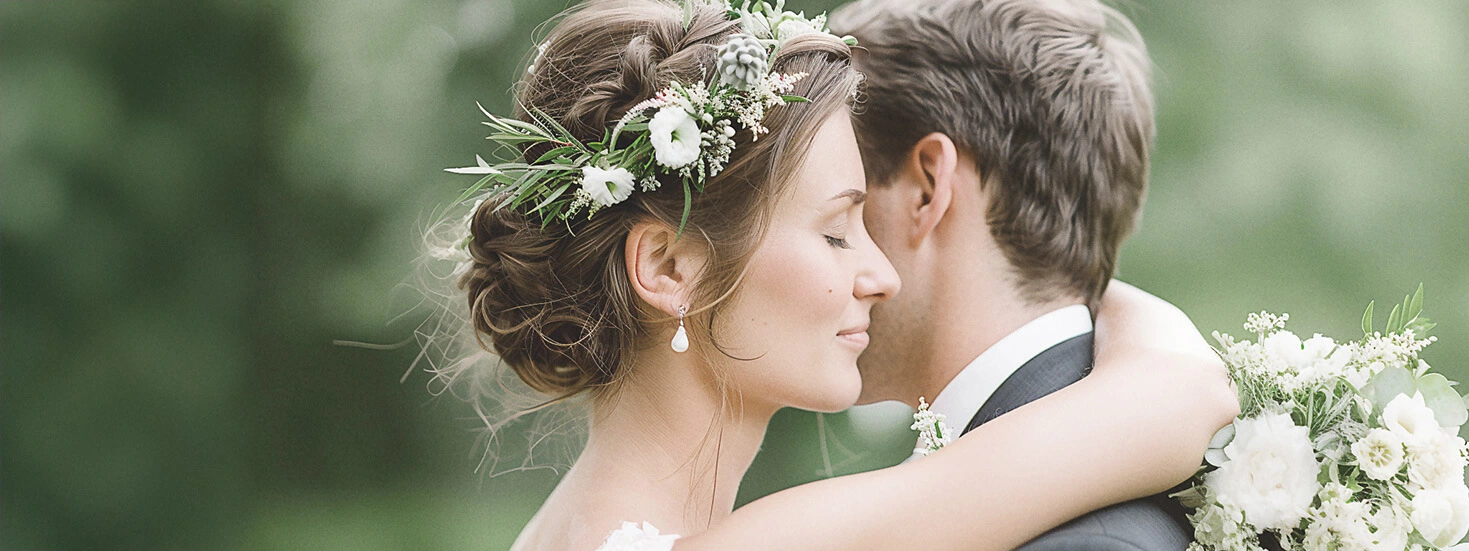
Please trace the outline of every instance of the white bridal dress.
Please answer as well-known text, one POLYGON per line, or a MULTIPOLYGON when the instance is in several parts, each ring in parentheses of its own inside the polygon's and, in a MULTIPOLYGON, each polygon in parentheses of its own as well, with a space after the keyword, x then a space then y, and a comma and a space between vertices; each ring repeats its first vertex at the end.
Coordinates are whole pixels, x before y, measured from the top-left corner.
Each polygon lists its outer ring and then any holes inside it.
POLYGON ((673 548, 674 542, 680 536, 671 534, 660 534, 658 529, 644 521, 641 525, 631 522, 624 522, 621 528, 612 532, 604 543, 596 551, 669 551, 673 548))

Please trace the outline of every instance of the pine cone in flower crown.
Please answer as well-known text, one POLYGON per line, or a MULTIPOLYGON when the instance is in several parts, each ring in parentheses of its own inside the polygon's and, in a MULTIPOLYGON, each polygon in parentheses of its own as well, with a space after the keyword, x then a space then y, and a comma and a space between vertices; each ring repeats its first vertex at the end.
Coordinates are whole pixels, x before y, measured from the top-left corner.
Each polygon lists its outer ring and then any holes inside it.
POLYGON ((756 38, 748 34, 737 34, 730 37, 720 51, 718 71, 722 82, 739 90, 749 90, 755 87, 768 71, 766 47, 756 38))

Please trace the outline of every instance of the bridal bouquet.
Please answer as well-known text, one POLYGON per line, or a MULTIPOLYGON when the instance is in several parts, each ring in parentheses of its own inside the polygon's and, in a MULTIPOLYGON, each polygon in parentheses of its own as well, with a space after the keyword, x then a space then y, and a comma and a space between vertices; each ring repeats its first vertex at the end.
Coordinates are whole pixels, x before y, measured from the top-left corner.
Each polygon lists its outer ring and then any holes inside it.
POLYGON ((1203 467, 1188 489, 1173 495, 1195 511, 1190 516, 1196 539, 1188 551, 1238 551, 1276 548, 1293 551, 1381 550, 1388 551, 1469 548, 1458 544, 1469 530, 1469 489, 1465 486, 1466 446, 1458 431, 1469 417, 1464 400, 1443 375, 1433 373, 1418 353, 1436 339, 1424 335, 1434 325, 1422 316, 1422 287, 1393 310, 1383 331, 1374 331, 1371 304, 1362 319, 1363 339, 1342 343, 1319 334, 1304 340, 1285 328, 1288 315, 1251 314, 1244 328, 1255 335, 1255 342, 1213 333, 1240 396, 1241 414, 1213 438, 1203 467))

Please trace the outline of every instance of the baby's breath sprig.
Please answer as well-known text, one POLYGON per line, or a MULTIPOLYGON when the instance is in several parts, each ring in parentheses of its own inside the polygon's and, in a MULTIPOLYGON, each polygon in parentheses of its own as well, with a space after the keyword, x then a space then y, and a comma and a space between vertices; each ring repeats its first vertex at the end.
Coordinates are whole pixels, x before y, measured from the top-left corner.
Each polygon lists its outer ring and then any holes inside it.
POLYGON ((920 396, 920 405, 914 416, 914 423, 910 426, 911 430, 919 431, 919 446, 914 450, 917 454, 926 456, 941 449, 953 441, 954 435, 952 430, 945 423, 946 415, 932 412, 924 398, 920 396))

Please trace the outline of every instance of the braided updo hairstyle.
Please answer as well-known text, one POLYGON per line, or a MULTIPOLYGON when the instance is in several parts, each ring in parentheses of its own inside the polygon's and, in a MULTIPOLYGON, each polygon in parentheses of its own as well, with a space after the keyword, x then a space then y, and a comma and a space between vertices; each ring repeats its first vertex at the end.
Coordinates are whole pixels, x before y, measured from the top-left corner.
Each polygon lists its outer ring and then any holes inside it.
MULTIPOLYGON (((588 218, 548 224, 510 208, 495 209, 496 200, 487 201, 471 215, 470 267, 458 275, 457 287, 466 293, 475 339, 512 369, 531 388, 557 398, 614 388, 655 323, 670 323, 666 316, 649 317, 629 282, 624 257, 624 242, 634 224, 652 219, 677 228, 685 205, 682 186, 671 177, 655 192, 641 192, 588 218)), ((741 28, 719 4, 707 5, 697 0, 687 28, 682 5, 660 0, 607 0, 590 2, 567 16, 551 30, 539 58, 517 86, 519 105, 542 109, 583 142, 597 141, 630 108, 674 82, 701 83, 716 77, 717 48, 741 28)), ((824 119, 850 104, 861 77, 850 67, 848 46, 826 33, 810 33, 787 40, 771 63, 772 72, 808 74, 792 92, 812 100, 771 109, 764 122, 770 133, 754 140, 749 130, 739 131, 728 167, 693 196, 691 211, 681 239, 698 239, 711 255, 690 299, 694 309, 685 321, 692 340, 710 343, 720 303, 734 293, 744 267, 762 239, 774 201, 781 196, 824 119)))

